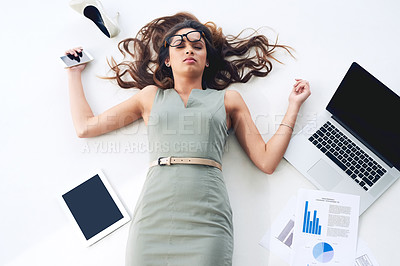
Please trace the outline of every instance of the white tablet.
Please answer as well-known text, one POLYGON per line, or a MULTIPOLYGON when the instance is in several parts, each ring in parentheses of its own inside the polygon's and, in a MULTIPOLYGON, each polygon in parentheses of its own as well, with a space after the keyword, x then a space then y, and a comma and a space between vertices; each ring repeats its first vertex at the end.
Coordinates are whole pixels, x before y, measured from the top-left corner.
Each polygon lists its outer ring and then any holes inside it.
POLYGON ((62 195, 62 201, 68 215, 71 219, 77 230, 81 236, 82 241, 86 243, 86 246, 90 246, 126 223, 130 220, 129 215, 115 193, 101 170, 96 170, 87 178, 81 183, 62 195))

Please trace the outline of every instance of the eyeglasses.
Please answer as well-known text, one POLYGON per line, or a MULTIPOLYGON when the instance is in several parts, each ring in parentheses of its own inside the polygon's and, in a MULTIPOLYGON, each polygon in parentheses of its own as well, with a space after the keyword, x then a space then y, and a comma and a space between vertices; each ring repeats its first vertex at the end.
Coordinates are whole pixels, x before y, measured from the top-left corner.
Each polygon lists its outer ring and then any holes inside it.
POLYGON ((177 35, 173 35, 166 39, 164 46, 167 47, 167 45, 174 47, 181 45, 181 44, 183 41, 183 37, 187 37, 185 38, 190 42, 196 42, 201 40, 202 36, 205 37, 205 34, 201 31, 190 31, 185 34, 177 35))

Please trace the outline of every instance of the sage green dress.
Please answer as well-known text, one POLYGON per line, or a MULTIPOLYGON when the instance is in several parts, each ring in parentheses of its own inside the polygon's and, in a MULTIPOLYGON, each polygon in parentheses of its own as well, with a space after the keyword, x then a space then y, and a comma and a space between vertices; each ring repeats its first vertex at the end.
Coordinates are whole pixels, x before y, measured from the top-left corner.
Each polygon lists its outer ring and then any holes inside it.
MULTIPOLYGON (((223 266, 232 264, 233 240, 232 213, 227 192, 222 173, 218 168, 204 165, 172 165, 170 166, 155 166, 150 168, 140 197, 136 207, 129 234, 126 255, 126 265, 133 266, 223 266)), ((174 156, 179 157, 196 157, 212 159, 222 164, 222 157, 228 133, 224 100, 225 91, 193 89, 189 97, 186 108, 178 93, 173 89, 158 89, 153 104, 148 124, 148 132, 150 161, 156 160, 160 157, 174 156)))

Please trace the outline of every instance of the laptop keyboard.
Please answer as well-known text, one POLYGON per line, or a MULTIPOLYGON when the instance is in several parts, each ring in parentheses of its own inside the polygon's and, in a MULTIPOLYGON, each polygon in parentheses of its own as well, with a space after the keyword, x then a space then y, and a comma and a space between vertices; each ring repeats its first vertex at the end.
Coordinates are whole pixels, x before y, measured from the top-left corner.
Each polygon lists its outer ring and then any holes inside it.
POLYGON ((313 134, 308 140, 311 142, 322 152, 344 171, 357 183, 365 190, 367 191, 387 172, 383 167, 367 154, 356 144, 344 135, 341 131, 328 121, 313 134))

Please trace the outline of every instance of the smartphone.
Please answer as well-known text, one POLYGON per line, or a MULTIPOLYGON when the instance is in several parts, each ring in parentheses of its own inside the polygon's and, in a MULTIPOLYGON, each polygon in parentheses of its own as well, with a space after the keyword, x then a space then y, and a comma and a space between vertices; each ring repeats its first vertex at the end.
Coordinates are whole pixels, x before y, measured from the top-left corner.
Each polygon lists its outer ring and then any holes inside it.
POLYGON ((87 63, 93 60, 93 58, 87 51, 83 50, 81 52, 77 53, 78 55, 76 58, 75 56, 70 54, 62 56, 59 58, 62 60, 64 67, 65 68, 69 68, 78 65, 87 63))

